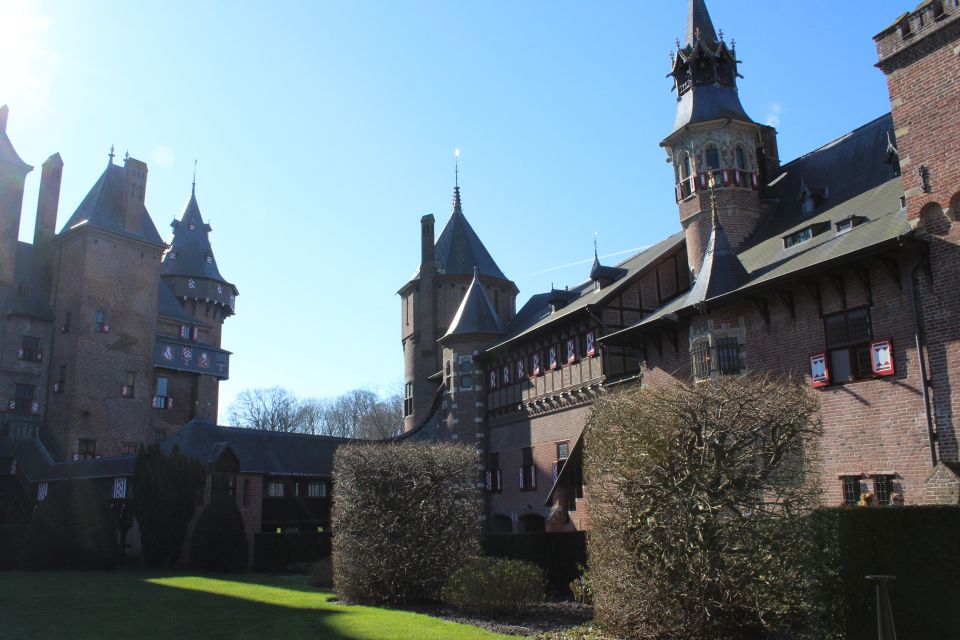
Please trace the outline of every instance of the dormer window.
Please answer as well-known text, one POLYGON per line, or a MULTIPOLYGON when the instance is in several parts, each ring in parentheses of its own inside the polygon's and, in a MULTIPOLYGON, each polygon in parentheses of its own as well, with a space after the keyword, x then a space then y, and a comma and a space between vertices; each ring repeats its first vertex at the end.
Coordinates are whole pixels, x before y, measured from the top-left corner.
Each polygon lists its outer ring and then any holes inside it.
POLYGON ((836 233, 839 235, 848 232, 860 224, 867 221, 868 219, 862 216, 852 215, 848 217, 840 220, 836 222, 836 233))
POLYGON ((209 264, 213 264, 214 261, 213 256, 208 254, 205 258, 206 263, 209 264))
POLYGON ((172 251, 170 251, 167 255, 169 261, 175 261, 177 256, 176 252, 172 251))
POLYGON ((783 237, 784 249, 803 243, 828 230, 830 227, 830 222, 823 222, 807 226, 793 233, 783 237))
POLYGON ((195 228, 197 228, 195 223, 191 223, 188 225, 188 229, 192 231, 197 229, 195 228))
POLYGON ((813 196, 809 192, 805 192, 802 198, 802 210, 805 215, 809 215, 813 213, 815 209, 815 202, 813 196))

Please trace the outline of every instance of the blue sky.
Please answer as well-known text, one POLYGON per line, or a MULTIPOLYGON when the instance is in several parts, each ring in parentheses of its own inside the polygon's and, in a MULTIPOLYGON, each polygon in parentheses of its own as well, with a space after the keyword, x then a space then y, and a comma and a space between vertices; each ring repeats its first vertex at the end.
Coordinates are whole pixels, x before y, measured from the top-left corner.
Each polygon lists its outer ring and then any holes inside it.
MULTIPOLYGON (((686 0, 602 2, 425 2, 155 2, 0 0, 0 102, 11 106, 8 134, 24 160, 36 166, 56 151, 65 162, 59 221, 62 225, 104 168, 111 143, 150 164, 146 204, 163 236, 188 199, 194 159, 198 159, 197 194, 203 215, 213 224, 212 242, 222 273, 240 288, 236 314, 224 327, 224 347, 233 351, 232 379, 221 386, 221 414, 244 388, 280 385, 301 395, 331 396, 359 386, 399 391, 402 377, 398 290, 417 266, 419 218, 433 212, 440 228, 450 214, 454 149, 461 148, 460 179, 465 213, 503 271, 520 287, 519 307, 532 293, 582 281, 588 273, 594 233, 609 264, 679 229, 670 168, 659 143, 671 126, 676 99, 670 91, 668 53, 685 30, 686 0)), ((707 0, 715 25, 736 42, 741 65, 740 94, 748 115, 778 127, 781 159, 790 160, 890 110, 872 37, 915 3, 898 1, 792 2, 707 0)), ((20 239, 31 239, 39 169, 29 176, 20 239)))

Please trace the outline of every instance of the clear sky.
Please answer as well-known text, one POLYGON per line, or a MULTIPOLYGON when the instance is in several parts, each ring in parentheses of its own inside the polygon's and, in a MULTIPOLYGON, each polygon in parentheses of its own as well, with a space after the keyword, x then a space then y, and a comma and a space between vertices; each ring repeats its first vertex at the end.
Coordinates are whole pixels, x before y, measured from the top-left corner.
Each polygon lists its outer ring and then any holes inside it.
MULTIPOLYGON (((455 148, 461 148, 460 179, 465 214, 499 265, 521 290, 518 307, 533 293, 582 281, 588 275, 594 232, 608 264, 679 229, 671 169, 658 145, 671 127, 676 96, 670 92, 668 53, 685 30, 687 0, 572 1, 350 1, 328 2, 0 0, 0 102, 10 105, 8 134, 23 159, 37 167, 28 179, 20 239, 31 239, 41 162, 57 151, 65 161, 59 221, 62 225, 103 170, 111 143, 150 164, 146 203, 162 236, 188 200, 194 159, 198 159, 197 194, 221 272, 239 287, 237 314, 225 323, 223 346, 234 352, 231 380, 221 385, 221 419, 232 398, 244 388, 280 385, 300 395, 331 396, 359 386, 399 391, 402 377, 398 290, 419 264, 419 218, 433 212, 439 233, 451 210, 455 148)), ((890 110, 872 37, 916 2, 896 0, 829 1, 707 0, 715 25, 736 43, 741 65, 740 97, 751 118, 777 126, 782 161, 790 160, 890 110)))

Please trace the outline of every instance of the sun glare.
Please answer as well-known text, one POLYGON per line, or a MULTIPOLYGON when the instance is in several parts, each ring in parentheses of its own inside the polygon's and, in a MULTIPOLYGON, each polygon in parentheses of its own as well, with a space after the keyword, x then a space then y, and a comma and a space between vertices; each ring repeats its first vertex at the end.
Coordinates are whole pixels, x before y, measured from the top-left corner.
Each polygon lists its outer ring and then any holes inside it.
POLYGON ((0 103, 22 103, 36 106, 44 104, 49 84, 50 66, 56 57, 51 51, 43 46, 43 39, 50 26, 50 20, 31 13, 19 3, 0 0, 0 11, 3 15, 0 25, 0 103))

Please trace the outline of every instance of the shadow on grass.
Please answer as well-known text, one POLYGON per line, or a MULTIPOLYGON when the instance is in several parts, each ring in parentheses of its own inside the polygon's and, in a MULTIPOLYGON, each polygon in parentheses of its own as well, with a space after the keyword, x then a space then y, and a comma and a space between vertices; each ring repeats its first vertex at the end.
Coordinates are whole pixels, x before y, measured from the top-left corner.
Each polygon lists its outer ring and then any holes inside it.
POLYGON ((309 586, 304 578, 276 577, 249 574, 229 575, 190 575, 142 571, 119 571, 111 572, 0 572, 0 633, 4 640, 62 637, 81 640, 120 637, 198 639, 249 639, 374 640, 444 638, 480 639, 498 637, 472 627, 461 627, 414 614, 366 607, 351 607, 327 602, 334 594, 309 586))

